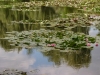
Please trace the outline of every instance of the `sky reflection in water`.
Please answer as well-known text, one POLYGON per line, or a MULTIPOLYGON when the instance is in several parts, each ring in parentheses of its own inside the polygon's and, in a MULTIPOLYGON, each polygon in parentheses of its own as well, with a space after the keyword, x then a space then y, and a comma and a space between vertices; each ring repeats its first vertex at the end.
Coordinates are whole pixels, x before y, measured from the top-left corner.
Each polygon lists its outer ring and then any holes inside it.
POLYGON ((16 69, 29 69, 29 66, 35 63, 36 59, 35 61, 35 58, 28 57, 27 55, 23 54, 23 49, 18 55, 17 51, 15 51, 5 52, 1 47, 0 49, 0 69, 9 69, 7 68, 16 69))
POLYGON ((98 33, 99 35, 99 30, 94 26, 90 26, 89 33, 90 36, 94 36, 95 37, 98 33))
POLYGON ((59 66, 54 65, 54 63, 53 62, 49 62, 47 57, 45 57, 42 55, 43 54, 37 51, 33 51, 33 53, 29 55, 27 55, 27 51, 26 49, 22 49, 22 50, 18 55, 17 51, 15 51, 5 52, 1 47, 0 50, 0 71, 4 69, 8 69, 8 68, 12 69, 16 69, 29 71, 34 69, 38 69, 38 71, 39 69, 38 74, 42 75, 40 74, 51 75, 74 75, 72 74, 77 75, 96 75, 100 74, 100 65, 99 67, 100 59, 100 53, 99 55, 100 51, 100 47, 95 47, 93 51, 91 52, 92 58, 92 60, 88 68, 84 67, 83 69, 83 67, 79 69, 76 69, 71 67, 66 64, 68 63, 61 63, 61 65, 59 66))

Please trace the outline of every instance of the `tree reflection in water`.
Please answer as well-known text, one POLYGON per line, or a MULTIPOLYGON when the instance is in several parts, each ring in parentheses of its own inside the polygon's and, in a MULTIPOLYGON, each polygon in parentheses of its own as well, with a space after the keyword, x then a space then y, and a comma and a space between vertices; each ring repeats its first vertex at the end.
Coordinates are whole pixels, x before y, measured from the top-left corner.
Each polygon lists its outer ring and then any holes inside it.
POLYGON ((2 49, 3 47, 6 53, 7 52, 14 50, 12 51, 17 50, 18 52, 18 53, 23 49, 20 47, 16 48, 15 46, 11 46, 9 42, 6 40, 1 39, 0 41, 0 45, 2 49))
POLYGON ((83 50, 82 50, 74 52, 64 52, 66 53, 62 52, 61 52, 57 50, 52 50, 48 52, 42 52, 45 57, 46 55, 49 59, 49 61, 51 61, 55 63, 55 65, 61 66, 60 65, 63 63, 65 63, 70 66, 76 69, 79 69, 83 67, 89 67, 89 65, 91 61, 91 50, 87 50, 85 49, 83 50))
POLYGON ((88 34, 89 30, 90 27, 87 27, 77 26, 74 28, 72 28, 72 32, 73 30, 76 34, 78 32, 83 33, 88 35, 89 33, 88 34))
POLYGON ((41 13, 43 14, 41 14, 44 20, 45 19, 46 21, 46 19, 50 19, 49 20, 53 18, 56 13, 53 7, 41 6, 41 13))

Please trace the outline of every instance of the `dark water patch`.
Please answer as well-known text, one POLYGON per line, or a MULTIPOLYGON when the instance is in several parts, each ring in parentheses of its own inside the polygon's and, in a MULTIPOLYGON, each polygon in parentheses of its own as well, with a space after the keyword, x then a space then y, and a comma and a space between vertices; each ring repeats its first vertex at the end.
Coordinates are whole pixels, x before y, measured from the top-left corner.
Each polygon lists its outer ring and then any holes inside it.
POLYGON ((10 43, 6 40, 4 40, 0 39, 0 47, 4 48, 4 50, 8 52, 12 50, 10 49, 15 49, 15 47, 10 45, 10 43))
POLYGON ((0 5, 8 5, 12 3, 14 2, 9 0, 4 1, 6 0, 0 0, 0 5))
POLYGON ((56 16, 56 11, 52 8, 54 7, 51 7, 41 6, 41 10, 44 17, 45 16, 44 20, 45 19, 49 19, 53 17, 55 14, 56 16))
POLYGON ((76 26, 76 27, 71 29, 73 30, 71 31, 78 32, 84 33, 88 35, 89 33, 88 32, 90 27, 88 27, 76 26))

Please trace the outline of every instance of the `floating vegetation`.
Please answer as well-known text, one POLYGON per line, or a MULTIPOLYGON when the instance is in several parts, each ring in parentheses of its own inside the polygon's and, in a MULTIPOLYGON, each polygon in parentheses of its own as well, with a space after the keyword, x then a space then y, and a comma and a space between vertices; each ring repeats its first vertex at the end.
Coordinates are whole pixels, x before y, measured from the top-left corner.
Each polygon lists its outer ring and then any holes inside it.
POLYGON ((96 39, 87 35, 86 35, 82 33, 74 33, 71 31, 67 31, 63 30, 59 31, 52 30, 48 30, 40 29, 42 30, 37 30, 25 31, 19 32, 15 31, 10 33, 11 32, 7 33, 7 35, 8 37, 3 38, 5 39, 9 39, 7 40, 13 44, 10 45, 19 46, 17 47, 22 47, 31 48, 35 46, 42 46, 43 51, 45 49, 51 50, 54 49, 64 50, 68 49, 67 50, 71 49, 69 50, 74 50, 87 49, 87 48, 91 49, 92 47, 92 45, 91 44, 96 42, 96 39))
POLYGON ((13 0, 0 0, 0 8, 11 8, 13 6, 12 2, 13 4, 13 0))
POLYGON ((54 6, 55 8, 55 6, 59 7, 57 6, 62 7, 66 7, 64 6, 70 7, 79 8, 77 9, 82 10, 88 12, 100 12, 100 8, 99 10, 100 6, 100 1, 98 0, 93 1, 95 0, 88 0, 90 1, 84 0, 53 0, 51 1, 37 1, 23 2, 17 3, 16 2, 15 7, 20 8, 26 7, 30 9, 31 8, 35 7, 48 6, 54 6))
POLYGON ((46 20, 40 21, 40 25, 43 27, 54 27, 63 28, 67 29, 77 27, 75 26, 89 27, 92 25, 99 25, 100 24, 99 20, 100 22, 100 16, 98 15, 93 14, 81 13, 68 13, 70 14, 66 14, 65 17, 66 18, 56 18, 52 20, 46 20))
POLYGON ((13 5, 11 10, 16 11, 39 11, 40 9, 40 7, 21 7, 13 5))
MULTIPOLYGON (((100 12, 100 1, 98 0, 88 0, 90 1, 84 0, 53 0, 51 1, 37 1, 23 2, 19 2, 15 3, 15 1, 13 1, 12 10, 25 11, 38 11, 36 10, 40 9, 41 6, 46 6, 49 7, 47 6, 55 7, 59 7, 57 6, 62 7, 67 7, 65 6, 69 7, 78 8, 78 10, 81 10, 87 12, 94 12, 92 13, 97 12, 95 13, 100 12)), ((4 7, 6 8, 10 6, 11 5, 5 5, 4 7)), ((0 4, 0 8, 3 8, 2 4, 1 6, 0 4)))
POLYGON ((8 8, 12 7, 12 5, 0 5, 0 8, 8 8))
POLYGON ((36 73, 40 70, 36 69, 29 71, 23 71, 15 69, 5 69, 4 71, 0 71, 0 75, 31 75, 38 74, 36 73))
POLYGON ((19 11, 38 11, 40 10, 32 9, 12 9, 10 10, 19 11))
POLYGON ((57 28, 62 28, 65 29, 63 28, 68 29, 73 28, 77 26, 88 27, 92 26, 90 25, 94 25, 98 26, 100 24, 99 20, 100 22, 100 16, 98 15, 90 14, 84 13, 86 14, 80 13, 68 13, 70 14, 66 14, 65 17, 66 18, 57 18, 50 20, 22 20, 18 21, 14 20, 16 21, 11 21, 11 24, 40 24, 41 27, 46 28, 44 27, 57 28))
POLYGON ((11 21, 12 24, 40 24, 40 21, 38 20, 22 20, 18 21, 11 21))

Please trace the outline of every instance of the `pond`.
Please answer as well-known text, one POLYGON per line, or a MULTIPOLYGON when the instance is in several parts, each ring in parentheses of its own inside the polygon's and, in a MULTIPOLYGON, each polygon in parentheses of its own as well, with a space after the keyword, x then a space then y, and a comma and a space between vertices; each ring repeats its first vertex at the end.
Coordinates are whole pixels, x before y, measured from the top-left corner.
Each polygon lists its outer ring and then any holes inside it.
MULTIPOLYGON (((34 46, 31 47, 31 49, 29 45, 27 49, 25 44, 24 46, 21 42, 17 44, 19 46, 14 45, 10 42, 12 39, 15 44, 18 42, 18 39, 13 40, 12 36, 13 35, 7 36, 7 34, 13 34, 18 33, 18 35, 25 33, 26 37, 27 35, 29 36, 33 34, 35 31, 34 36, 38 37, 42 38, 43 41, 45 38, 44 36, 48 33, 49 35, 45 37, 51 36, 55 36, 60 30, 61 34, 56 38, 51 38, 55 40, 57 47, 63 45, 58 44, 59 42, 62 43, 62 40, 66 38, 70 38, 70 36, 68 37, 64 36, 65 38, 62 39, 63 35, 63 34, 67 33, 67 36, 69 36, 68 35, 70 31, 74 32, 71 37, 73 36, 73 34, 78 36, 79 34, 76 33, 83 33, 80 35, 88 35, 94 38, 95 40, 95 38, 99 39, 99 35, 100 33, 99 29, 100 21, 100 16, 98 13, 94 14, 95 13, 85 12, 82 10, 80 10, 76 7, 65 6, 59 5, 54 5, 53 2, 51 7, 47 5, 49 2, 45 5, 45 0, 37 2, 30 0, 28 1, 31 1, 28 6, 27 2, 23 3, 18 2, 14 0, 12 1, 7 1, 1 0, 3 1, 0 1, 0 47, 0 75, 48 75, 99 75, 100 73, 100 65, 99 67, 100 60, 100 56, 99 52, 100 52, 99 40, 97 40, 98 44, 99 45, 95 45, 95 43, 91 44, 94 47, 90 50, 86 49, 86 48, 82 50, 72 51, 60 50, 56 49, 49 44, 51 46, 45 47, 40 46, 42 45, 34 46), (45 34, 45 35, 41 36, 39 33, 41 33, 45 34), (33 2, 34 6, 31 6, 33 2), (46 30, 43 32, 41 31, 46 30), (7 38, 7 39, 4 38, 8 37, 7 38)), ((30 42, 29 38, 25 37, 27 38, 23 41, 28 40, 25 42, 30 42)), ((16 37, 18 38, 19 36, 14 35, 15 39, 16 37)), ((23 37, 21 37, 22 41, 23 37)), ((77 48, 73 46, 75 49, 77 48)), ((66 46, 69 47, 69 45, 66 46)), ((63 48, 66 49, 66 47, 63 48)))

